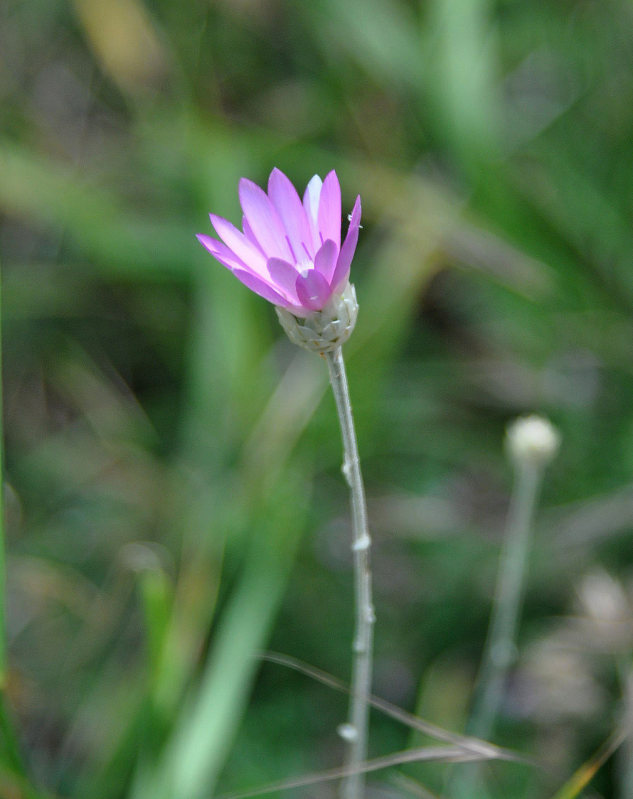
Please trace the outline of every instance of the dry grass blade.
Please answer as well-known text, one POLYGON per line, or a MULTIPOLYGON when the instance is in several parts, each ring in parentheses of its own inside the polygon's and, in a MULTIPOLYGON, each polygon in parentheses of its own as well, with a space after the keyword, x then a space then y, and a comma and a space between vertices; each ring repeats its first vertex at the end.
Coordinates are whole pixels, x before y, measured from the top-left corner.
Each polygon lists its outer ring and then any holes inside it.
POLYGON ((441 799, 437 794, 433 793, 410 777, 401 773, 394 773, 391 780, 394 785, 401 788, 408 793, 421 799, 441 799))
POLYGON ((575 799, 589 783, 604 764, 626 739, 630 731, 626 725, 622 725, 611 735, 589 760, 580 767, 555 795, 551 799, 575 799))
MULTIPOLYGON (((479 739, 453 733, 415 716, 380 698, 373 696, 369 699, 371 706, 403 724, 428 736, 450 744, 461 751, 465 759, 481 760, 498 759, 529 764, 533 762, 512 751, 498 747, 479 739)), ((341 681, 329 674, 289 656, 271 652, 262 654, 263 660, 293 669, 327 686, 344 693, 349 693, 349 688, 341 681)))
POLYGON ((435 746, 433 747, 419 747, 412 749, 404 750, 381 757, 366 761, 357 768, 341 767, 305 775, 299 778, 281 781, 257 788, 251 791, 221 795, 216 799, 247 799, 273 792, 297 788, 342 778, 358 772, 368 773, 408 763, 439 761, 454 763, 463 763, 481 760, 494 759, 497 755, 490 753, 467 751, 461 746, 435 746))

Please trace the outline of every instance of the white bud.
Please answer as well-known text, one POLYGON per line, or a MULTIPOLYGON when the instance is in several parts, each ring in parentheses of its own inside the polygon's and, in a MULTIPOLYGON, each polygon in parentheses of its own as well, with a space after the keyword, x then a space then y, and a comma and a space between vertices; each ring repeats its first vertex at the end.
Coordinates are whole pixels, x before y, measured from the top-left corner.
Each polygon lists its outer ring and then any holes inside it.
POLYGON ((310 351, 321 353, 331 351, 342 345, 350 336, 356 323, 358 308, 354 286, 348 282, 342 293, 334 294, 322 310, 311 313, 304 319, 297 318, 286 309, 276 306, 276 311, 280 322, 286 333, 292 342, 310 351))
POLYGON ((511 457, 515 462, 540 467, 547 465, 555 456, 560 446, 560 435, 558 431, 548 420, 536 415, 530 415, 516 420, 508 427, 506 435, 506 444, 511 457))

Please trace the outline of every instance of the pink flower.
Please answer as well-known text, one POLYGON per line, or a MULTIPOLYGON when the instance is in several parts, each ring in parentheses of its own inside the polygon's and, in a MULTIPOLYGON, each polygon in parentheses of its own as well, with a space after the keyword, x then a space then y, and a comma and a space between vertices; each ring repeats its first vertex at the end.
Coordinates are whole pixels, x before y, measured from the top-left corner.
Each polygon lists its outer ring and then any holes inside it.
POLYGON ((360 196, 356 199, 346 237, 341 246, 341 191, 336 173, 332 170, 323 181, 316 175, 309 181, 302 202, 291 181, 276 167, 268 179, 268 195, 252 181, 242 177, 239 184, 239 194, 243 215, 241 232, 226 219, 210 214, 211 221, 221 241, 201 233, 196 237, 211 254, 249 288, 262 297, 300 317, 322 310, 333 294, 342 292, 348 280, 351 262, 357 245, 361 213, 360 196))

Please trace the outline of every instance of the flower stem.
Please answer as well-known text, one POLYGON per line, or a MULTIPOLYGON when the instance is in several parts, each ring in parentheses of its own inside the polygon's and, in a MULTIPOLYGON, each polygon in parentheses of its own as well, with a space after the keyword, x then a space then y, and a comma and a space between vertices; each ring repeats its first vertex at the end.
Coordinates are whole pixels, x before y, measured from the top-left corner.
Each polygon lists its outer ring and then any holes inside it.
POLYGON ((490 627, 484 655, 480 680, 480 693, 475 705, 468 732, 476 737, 487 738, 492 734, 495 719, 503 696, 505 679, 515 657, 515 639, 524 590, 531 533, 532 517, 537 504, 542 473, 542 469, 532 464, 522 464, 518 466, 516 482, 511 504, 507 531, 501 561, 490 627))
POLYGON ((352 545, 355 593, 355 627, 353 643, 353 662, 348 722, 341 731, 348 744, 345 765, 349 772, 341 787, 341 799, 360 799, 364 794, 364 774, 360 768, 367 755, 368 722, 371 682, 374 611, 372 601, 370 559, 371 540, 368 529, 366 503, 348 387, 341 347, 325 354, 341 428, 344 450, 343 472, 351 490, 351 503, 353 536, 352 545))
MULTIPOLYGON (((8 669, 7 664, 6 612, 5 604, 6 582, 6 544, 4 518, 4 463, 3 430, 3 407, 2 384, 0 379, 0 693, 4 693, 6 688, 7 674, 8 669)), ((1 337, 0 332, 0 378, 2 377, 1 337)))
MULTIPOLYGON (((510 506, 507 528, 500 563, 490 624, 481 666, 473 711, 466 732, 471 736, 487 740, 493 734, 495 722, 503 697, 508 671, 515 659, 516 645, 516 634, 524 591, 531 536, 532 519, 537 505, 543 470, 541 465, 527 462, 517 464, 516 478, 510 506)), ((478 799, 485 795, 480 784, 480 767, 476 764, 463 766, 459 777, 453 781, 451 794, 457 799, 478 799)))

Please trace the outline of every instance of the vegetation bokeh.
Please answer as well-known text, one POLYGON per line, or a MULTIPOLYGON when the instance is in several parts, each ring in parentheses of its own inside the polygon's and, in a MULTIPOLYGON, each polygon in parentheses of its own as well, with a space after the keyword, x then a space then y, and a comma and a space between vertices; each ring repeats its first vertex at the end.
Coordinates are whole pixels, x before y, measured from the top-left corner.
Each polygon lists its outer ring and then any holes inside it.
MULTIPOLYGON (((633 635, 633 240, 633 6, 623 0, 214 0, 6 0, 0 7, 0 244, 2 256, 8 670, 0 735, 0 797, 203 799, 329 768, 342 759, 336 727, 345 717, 346 698, 296 671, 260 659, 264 649, 285 653, 348 680, 352 623, 348 496, 340 471, 340 439, 324 361, 294 348, 283 336, 270 305, 249 292, 200 247, 193 234, 210 231, 209 210, 238 222, 237 181, 244 175, 263 185, 275 165, 302 188, 313 174, 338 171, 347 214, 357 193, 363 198, 363 229, 352 272, 360 303, 359 325, 345 349, 373 526, 377 616, 375 693, 450 730, 464 730, 487 627, 512 478, 502 443, 507 422, 533 410, 550 418, 562 433, 561 453, 548 471, 536 524, 516 660, 494 740, 536 761, 485 766, 490 799, 552 797, 610 736, 633 705, 631 666, 633 635)), ((374 797, 442 796, 456 767, 434 762, 381 771, 371 777, 374 797)), ((626 742, 598 771, 582 797, 633 797, 633 750, 626 742)), ((374 713, 370 752, 375 757, 424 742, 408 728, 374 713)), ((272 795, 330 797, 336 788, 327 783, 272 795)))

